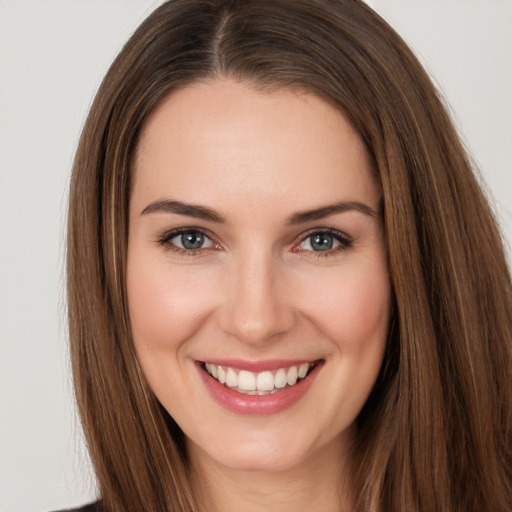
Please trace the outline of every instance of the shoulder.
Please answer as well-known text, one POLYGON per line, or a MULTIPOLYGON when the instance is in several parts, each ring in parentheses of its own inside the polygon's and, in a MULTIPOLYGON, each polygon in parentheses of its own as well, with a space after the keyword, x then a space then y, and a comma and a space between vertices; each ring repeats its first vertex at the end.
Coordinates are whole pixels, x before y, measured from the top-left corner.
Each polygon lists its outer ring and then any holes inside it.
POLYGON ((58 512, 101 512, 100 501, 93 503, 77 508, 62 510, 58 512))

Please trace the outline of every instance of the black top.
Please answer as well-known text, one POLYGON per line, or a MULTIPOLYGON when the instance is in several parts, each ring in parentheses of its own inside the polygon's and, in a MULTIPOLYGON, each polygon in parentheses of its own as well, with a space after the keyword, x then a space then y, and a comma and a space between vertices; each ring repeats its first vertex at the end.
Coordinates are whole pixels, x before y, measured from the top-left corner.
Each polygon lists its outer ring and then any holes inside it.
POLYGON ((82 507, 72 509, 68 509, 60 511, 58 512, 100 512, 100 506, 99 508, 100 501, 86 505, 82 507))

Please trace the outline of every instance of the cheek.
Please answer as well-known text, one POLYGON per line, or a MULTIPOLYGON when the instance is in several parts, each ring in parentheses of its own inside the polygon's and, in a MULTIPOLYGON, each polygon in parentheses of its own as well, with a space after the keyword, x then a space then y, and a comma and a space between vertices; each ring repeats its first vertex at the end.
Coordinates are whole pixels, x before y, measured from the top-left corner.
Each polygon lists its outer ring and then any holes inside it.
POLYGON ((386 268, 382 265, 376 265, 370 268, 358 269, 349 268, 330 278, 322 288, 317 288, 310 296, 309 305, 304 308, 310 312, 309 316, 331 340, 335 342, 341 351, 364 351, 371 347, 381 350, 387 335, 390 307, 390 285, 386 268))
POLYGON ((135 342, 138 352, 142 347, 156 349, 165 349, 172 345, 179 345, 182 341, 190 338, 196 330, 200 328, 212 302, 211 291, 214 285, 211 275, 205 276, 207 272, 196 268, 194 272, 187 272, 186 268, 172 268, 160 262, 152 264, 146 259, 140 262, 135 255, 129 262, 127 276, 127 287, 130 317, 135 342), (206 287, 204 283, 211 283, 213 286, 206 287))
POLYGON ((386 269, 367 269, 361 272, 354 271, 341 274, 330 281, 323 294, 313 294, 314 298, 309 305, 310 319, 321 333, 329 339, 332 349, 329 355, 333 370, 329 375, 329 387, 335 382, 336 386, 332 387, 333 399, 314 414, 318 417, 324 416, 336 418, 333 422, 334 429, 342 430, 354 421, 364 405, 374 385, 381 367, 385 349, 389 324, 391 290, 386 269))

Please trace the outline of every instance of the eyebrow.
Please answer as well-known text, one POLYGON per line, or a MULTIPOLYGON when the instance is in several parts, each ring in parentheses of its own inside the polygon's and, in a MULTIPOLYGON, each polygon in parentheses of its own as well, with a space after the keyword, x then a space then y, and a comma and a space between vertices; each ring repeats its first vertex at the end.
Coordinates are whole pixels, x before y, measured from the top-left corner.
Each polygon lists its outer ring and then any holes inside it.
MULTIPOLYGON (((174 200, 163 199, 152 202, 142 210, 141 215, 156 213, 172 213, 201 219, 217 223, 225 223, 226 219, 214 210, 210 208, 174 200)), ((323 206, 318 208, 295 213, 288 218, 285 223, 287 225, 296 225, 324 218, 328 216, 349 211, 357 211, 371 217, 378 218, 379 214, 367 204, 357 201, 343 201, 331 205, 323 206)))
POLYGON ((151 203, 142 210, 141 215, 144 215, 154 213, 171 213, 193 217, 217 223, 224 223, 226 222, 225 218, 213 210, 206 207, 197 205, 184 203, 179 201, 171 200, 158 200, 151 203))
POLYGON ((326 217, 332 215, 349 211, 357 211, 371 217, 378 218, 379 214, 372 208, 366 204, 358 201, 344 201, 302 212, 298 212, 289 217, 286 222, 286 225, 293 225, 302 224, 307 222, 321 219, 326 217))

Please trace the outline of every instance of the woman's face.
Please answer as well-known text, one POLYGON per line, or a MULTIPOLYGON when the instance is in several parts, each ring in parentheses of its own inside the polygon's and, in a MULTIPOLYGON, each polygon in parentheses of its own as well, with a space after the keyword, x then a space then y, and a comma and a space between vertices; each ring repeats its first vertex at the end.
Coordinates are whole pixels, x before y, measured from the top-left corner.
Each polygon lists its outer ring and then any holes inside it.
POLYGON ((346 449, 353 437, 355 420, 375 382, 383 358, 390 307, 390 287, 379 208, 380 193, 363 142, 340 113, 314 95, 286 90, 261 94, 245 84, 224 79, 190 86, 172 94, 151 116, 144 127, 136 153, 130 211, 127 281, 130 316, 137 355, 150 387, 187 436, 188 449, 195 458, 236 469, 272 471, 294 467, 320 454, 346 449))

